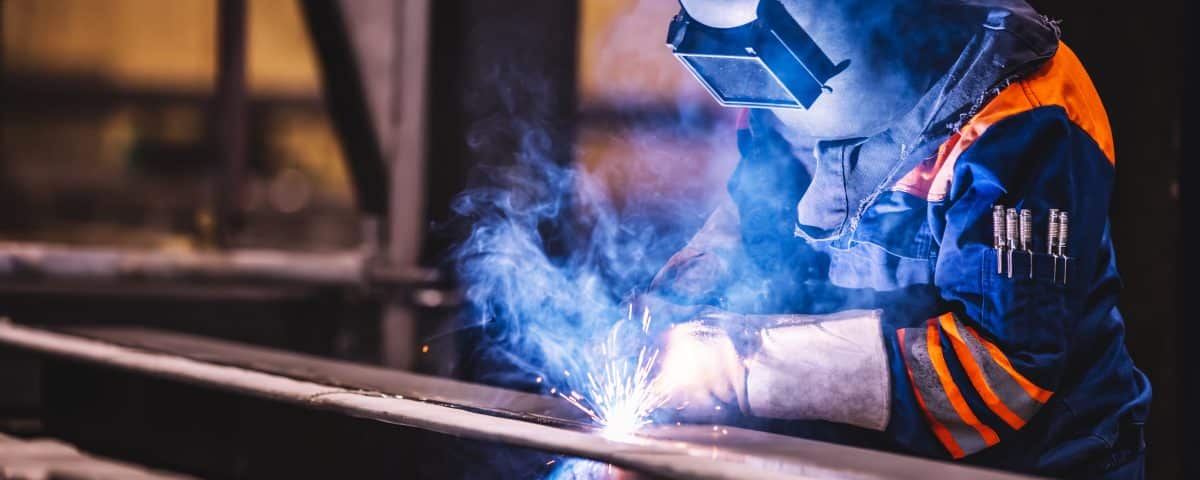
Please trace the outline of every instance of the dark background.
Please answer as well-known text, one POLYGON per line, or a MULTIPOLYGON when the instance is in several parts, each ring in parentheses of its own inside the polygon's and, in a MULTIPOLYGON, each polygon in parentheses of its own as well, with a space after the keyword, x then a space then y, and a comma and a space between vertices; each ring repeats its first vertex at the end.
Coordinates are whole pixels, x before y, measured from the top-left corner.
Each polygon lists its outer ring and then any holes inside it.
POLYGON ((1119 304, 1127 325, 1127 344, 1137 365, 1148 375, 1155 392, 1147 432, 1149 478, 1183 478, 1180 462, 1195 463, 1190 455, 1190 433, 1179 419, 1188 404, 1180 401, 1181 374, 1188 372, 1179 340, 1186 317, 1180 309, 1183 299, 1177 296, 1185 284, 1174 281, 1186 273, 1179 260, 1181 215, 1180 194, 1194 188, 1194 179, 1181 187, 1179 175, 1183 149, 1196 133, 1183 125, 1184 61, 1190 55, 1178 19, 1186 18, 1181 0, 1147 3, 1058 0, 1032 2, 1042 13, 1061 21, 1063 41, 1077 53, 1092 77, 1106 107, 1116 142, 1117 178, 1111 213, 1114 242, 1125 287, 1119 304))

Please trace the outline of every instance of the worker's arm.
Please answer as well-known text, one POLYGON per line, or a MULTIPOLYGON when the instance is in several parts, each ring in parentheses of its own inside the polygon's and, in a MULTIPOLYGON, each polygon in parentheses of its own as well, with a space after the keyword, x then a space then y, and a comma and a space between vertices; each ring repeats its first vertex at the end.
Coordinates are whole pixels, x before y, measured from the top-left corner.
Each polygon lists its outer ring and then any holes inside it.
MULTIPOLYGON (((1060 386, 1073 327, 1085 315, 1105 314, 1114 306, 1118 279, 1110 267, 1111 247, 1107 232, 1107 214, 1113 167, 1094 142, 1056 107, 1042 107, 996 123, 956 160, 952 187, 943 203, 931 206, 931 224, 940 243, 934 282, 944 300, 942 313, 931 318, 903 318, 902 308, 821 316, 742 316, 729 313, 709 314, 706 324, 745 325, 755 333, 696 334, 685 328, 668 343, 666 366, 685 372, 688 357, 712 363, 731 356, 719 352, 738 351, 740 368, 706 368, 712 375, 680 375, 681 383, 670 390, 682 395, 698 418, 718 405, 736 404, 747 414, 761 417, 830 420, 884 431, 915 451, 958 458, 1004 441, 1038 413, 1060 386), (992 244, 991 207, 998 203, 1034 211, 1038 248, 1044 248, 1047 210, 1055 208, 1071 212, 1069 285, 1055 285, 1044 261, 1034 279, 997 276, 992 244), (676 355, 705 344, 711 355, 676 355)), ((664 368, 666 378, 676 374, 664 368)))
POLYGON ((739 221, 737 208, 727 193, 722 193, 716 207, 703 226, 682 249, 673 255, 656 275, 650 285, 649 294, 663 300, 682 305, 716 304, 720 296, 734 275, 734 267, 742 263, 739 221))
MULTIPOLYGON (((718 306, 744 312, 770 312, 794 304, 807 293, 806 280, 812 276, 807 260, 812 253, 805 243, 793 237, 797 203, 811 180, 808 170, 780 138, 771 142, 756 141, 751 131, 755 122, 747 110, 739 118, 738 142, 742 157, 708 220, 683 249, 672 256, 652 281, 647 293, 648 300, 675 305, 701 305, 718 306)), ((761 135, 779 135, 768 127, 761 127, 761 135)))
POLYGON ((742 315, 711 309, 692 322, 674 326, 668 334, 658 385, 669 397, 667 408, 689 421, 721 421, 734 408, 749 416, 785 419, 821 419, 883 431, 888 422, 890 396, 887 359, 881 327, 882 311, 848 311, 824 315, 742 315))
POLYGON ((935 234, 941 234, 934 281, 945 301, 943 314, 927 319, 897 319, 885 329, 891 354, 896 406, 890 431, 907 444, 928 449, 931 442, 956 459, 1004 441, 1037 415, 1063 383, 1062 374, 1072 347, 1073 328, 1089 315, 1107 315, 1115 305, 1119 281, 1112 264, 1107 215, 1114 171, 1110 160, 1091 137, 1068 118, 1062 107, 1046 106, 1015 115, 993 125, 959 157, 953 169, 954 181, 943 204, 932 208, 935 234), (1014 278, 997 274, 990 212, 995 203, 1033 211, 1036 250, 1045 252, 1047 213, 1052 208, 1070 212, 1067 282, 1065 286, 1050 279, 1053 269, 1045 257, 1036 260, 1033 280, 1020 265, 1014 278))

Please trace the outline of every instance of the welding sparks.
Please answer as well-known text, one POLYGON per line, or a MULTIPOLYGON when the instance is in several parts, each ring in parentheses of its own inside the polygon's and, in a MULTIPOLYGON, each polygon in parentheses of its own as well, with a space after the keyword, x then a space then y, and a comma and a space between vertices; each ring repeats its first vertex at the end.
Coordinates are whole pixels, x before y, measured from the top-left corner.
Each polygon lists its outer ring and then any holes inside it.
MULTIPOLYGON (((633 355, 626 355, 621 342, 620 329, 627 322, 619 322, 610 332, 607 339, 600 347, 600 355, 603 360, 597 371, 586 373, 585 396, 574 393, 570 395, 558 394, 571 404, 585 413, 595 422, 602 426, 605 435, 618 437, 629 434, 650 423, 650 413, 666 404, 667 399, 656 386, 651 374, 658 357, 658 349, 640 345, 635 361, 633 355)), ((650 315, 647 308, 641 315, 641 328, 643 333, 649 333, 650 315)), ((633 322, 634 312, 631 304, 628 314, 628 321, 633 322)))

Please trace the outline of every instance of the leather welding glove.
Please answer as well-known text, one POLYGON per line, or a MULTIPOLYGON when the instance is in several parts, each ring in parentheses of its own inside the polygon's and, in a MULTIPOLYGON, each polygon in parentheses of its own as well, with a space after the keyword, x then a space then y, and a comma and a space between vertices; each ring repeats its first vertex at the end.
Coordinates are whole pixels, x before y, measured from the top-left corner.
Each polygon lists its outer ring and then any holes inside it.
POLYGON ((730 335, 721 327, 700 321, 693 321, 672 326, 666 334, 666 345, 655 385, 667 398, 667 408, 673 409, 676 417, 684 420, 696 422, 718 422, 740 411, 749 410, 746 394, 746 373, 743 358, 730 335))
POLYGON ((723 409, 735 407, 748 416, 782 419, 819 419, 879 430, 886 428, 890 411, 890 378, 881 325, 881 311, 858 310, 825 315, 739 315, 727 312, 708 312, 703 319, 674 327, 667 336, 659 383, 670 399, 667 406, 677 408, 679 417, 691 421, 713 421, 726 418, 723 409))

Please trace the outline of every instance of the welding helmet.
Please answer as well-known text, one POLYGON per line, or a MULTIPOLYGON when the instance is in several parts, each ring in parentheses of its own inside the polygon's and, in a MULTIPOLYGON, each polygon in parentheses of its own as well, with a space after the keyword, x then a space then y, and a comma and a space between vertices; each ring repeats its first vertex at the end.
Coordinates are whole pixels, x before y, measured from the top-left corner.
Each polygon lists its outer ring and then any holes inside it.
POLYGON ((847 58, 835 63, 788 12, 779 0, 739 0, 723 2, 714 9, 713 0, 681 0, 681 11, 669 25, 667 43, 673 53, 722 106, 808 109, 824 93, 831 90, 825 83, 846 68, 850 62, 847 58), (716 15, 711 13, 699 20, 688 12, 688 3, 699 4, 709 12, 716 10, 723 13, 716 15))
POLYGON ((682 10, 670 24, 668 43, 673 52, 722 105, 766 108, 780 125, 779 131, 798 149, 816 140, 863 138, 883 132, 910 111, 948 69, 978 24, 968 9, 960 8, 958 1, 903 0, 679 0, 682 10))

